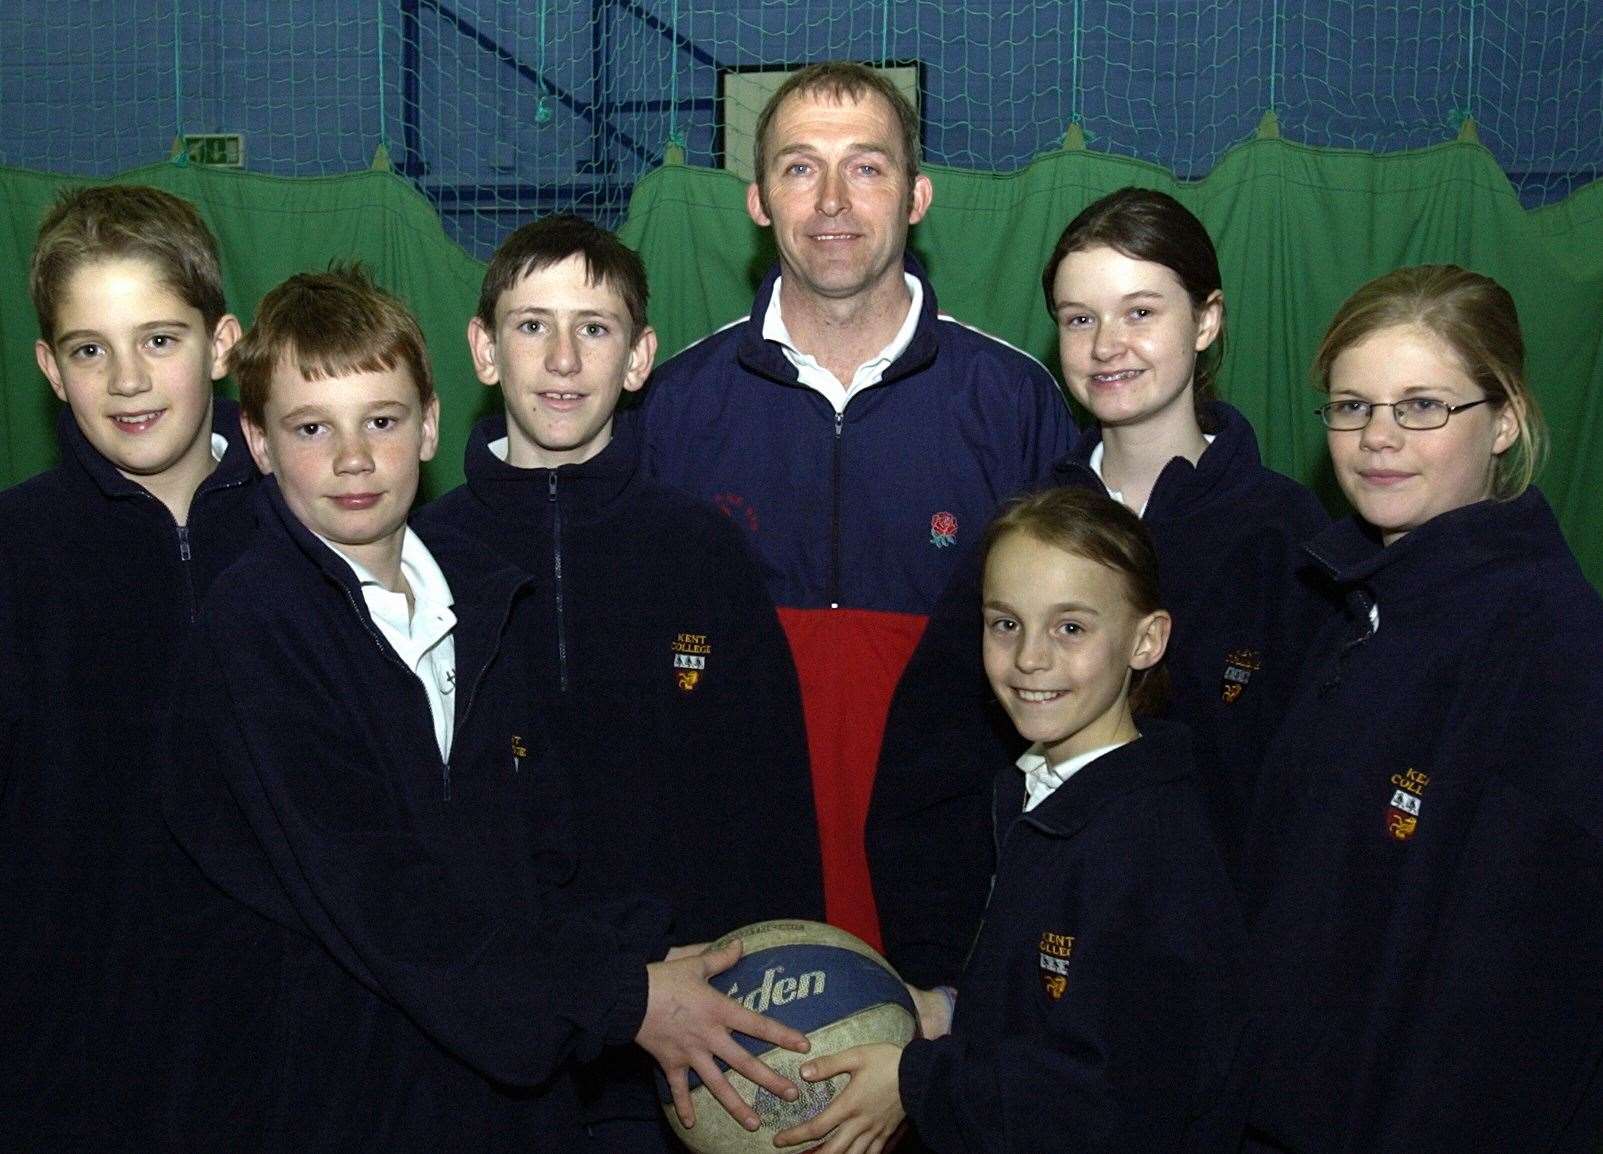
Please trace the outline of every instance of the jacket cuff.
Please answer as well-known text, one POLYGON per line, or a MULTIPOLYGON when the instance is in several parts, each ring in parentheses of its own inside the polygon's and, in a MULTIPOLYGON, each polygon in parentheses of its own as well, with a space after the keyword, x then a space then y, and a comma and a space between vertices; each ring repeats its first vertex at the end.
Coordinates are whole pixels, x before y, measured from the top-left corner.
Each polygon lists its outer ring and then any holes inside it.
POLYGON ((646 967, 652 956, 646 953, 629 953, 620 957, 612 1004, 600 1022, 599 1031, 603 1044, 610 1046, 626 1045, 633 1042, 641 1027, 646 1013, 648 992, 648 976, 646 967))
POLYGON ((921 1123, 915 1108, 926 1098, 932 1070, 938 1051, 937 1042, 921 1038, 914 1038, 903 1048, 898 1069, 898 1087, 903 1109, 917 1127, 921 1123))

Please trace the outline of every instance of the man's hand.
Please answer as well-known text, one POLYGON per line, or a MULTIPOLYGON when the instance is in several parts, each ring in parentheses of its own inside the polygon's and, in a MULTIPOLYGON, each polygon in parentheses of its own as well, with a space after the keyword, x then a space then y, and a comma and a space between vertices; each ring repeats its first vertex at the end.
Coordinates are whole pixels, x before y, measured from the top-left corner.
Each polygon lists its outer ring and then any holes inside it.
POLYGON ((894 1137, 905 1116, 899 1093, 899 1066, 902 1048, 888 1043, 871 1043, 809 1061, 800 1068, 801 1076, 811 1082, 823 1081, 846 1072, 851 1079, 826 1110, 811 1121, 775 1134, 774 1144, 781 1147, 815 1142, 827 1135, 829 1140, 808 1154, 880 1154, 894 1137))
POLYGON ((805 1052, 810 1044, 802 1033, 746 1008, 708 985, 708 978, 732 967, 742 954, 738 939, 721 950, 683 955, 648 965, 648 1000, 645 1018, 634 1040, 662 1066, 671 1091, 676 1114, 686 1129, 694 1125, 695 1115, 689 1092, 687 1071, 692 1069, 733 1118, 751 1132, 760 1125, 754 1109, 742 1099, 718 1065, 719 1060, 777 1096, 794 1101, 798 1088, 746 1051, 730 1033, 734 1030, 797 1052, 805 1052))

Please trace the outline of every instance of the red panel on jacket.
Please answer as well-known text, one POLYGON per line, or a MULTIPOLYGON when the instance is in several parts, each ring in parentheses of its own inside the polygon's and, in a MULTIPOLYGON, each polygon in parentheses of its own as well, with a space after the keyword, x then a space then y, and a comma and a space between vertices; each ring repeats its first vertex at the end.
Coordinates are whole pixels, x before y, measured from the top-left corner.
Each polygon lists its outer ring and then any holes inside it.
POLYGON ((778 609, 790 643, 798 673, 807 731, 822 858, 827 920, 881 949, 880 932, 864 847, 864 826, 888 710, 895 687, 924 630, 927 616, 855 609, 778 609))

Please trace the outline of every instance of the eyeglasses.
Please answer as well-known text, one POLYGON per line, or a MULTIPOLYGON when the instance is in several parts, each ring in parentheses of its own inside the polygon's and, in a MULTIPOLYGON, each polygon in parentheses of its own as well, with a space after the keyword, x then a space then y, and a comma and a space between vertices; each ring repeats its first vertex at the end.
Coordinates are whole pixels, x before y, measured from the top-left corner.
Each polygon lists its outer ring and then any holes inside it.
POLYGON ((1453 414, 1490 402, 1494 398, 1484 398, 1455 405, 1434 398, 1418 397, 1387 403, 1375 403, 1357 400, 1337 400, 1318 407, 1315 411, 1328 429, 1336 431, 1356 431, 1367 427, 1377 409, 1391 408, 1397 425, 1405 429, 1426 430, 1444 427, 1453 414))

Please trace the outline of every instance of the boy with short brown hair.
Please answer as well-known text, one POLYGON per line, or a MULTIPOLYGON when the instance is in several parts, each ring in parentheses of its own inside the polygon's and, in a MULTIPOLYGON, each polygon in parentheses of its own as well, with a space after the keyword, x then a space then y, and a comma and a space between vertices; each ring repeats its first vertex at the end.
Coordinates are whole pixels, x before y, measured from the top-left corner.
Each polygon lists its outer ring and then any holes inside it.
MULTIPOLYGON (((634 415, 620 406, 650 373, 657 340, 647 318, 648 284, 642 260, 611 232, 583 218, 555 214, 522 226, 504 240, 490 262, 467 336, 479 380, 500 390, 506 412, 482 420, 471 434, 464 464, 466 483, 419 512, 416 524, 465 532, 527 574, 531 593, 518 620, 518 643, 533 661, 533 693, 549 719, 559 760, 574 775, 576 812, 585 837, 573 885, 603 901, 625 894, 648 895, 673 913, 665 941, 676 946, 716 938, 739 926, 775 917, 823 918, 822 878, 799 690, 784 634, 756 563, 734 525, 716 509, 646 477, 634 415)), ((674 1151, 643 1056, 626 1048, 581 1071, 581 1099, 593 1150, 674 1151)))

